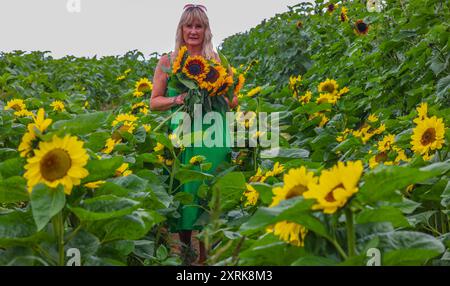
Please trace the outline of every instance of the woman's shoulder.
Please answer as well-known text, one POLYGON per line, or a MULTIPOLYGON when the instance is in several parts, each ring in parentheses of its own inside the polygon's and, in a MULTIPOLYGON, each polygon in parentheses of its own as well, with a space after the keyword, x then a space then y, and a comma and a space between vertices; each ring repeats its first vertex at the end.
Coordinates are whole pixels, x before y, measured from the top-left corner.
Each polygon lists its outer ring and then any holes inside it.
POLYGON ((170 55, 173 53, 171 52, 169 53, 167 53, 163 54, 159 60, 159 64, 169 67, 171 63, 170 62, 169 54, 170 55))

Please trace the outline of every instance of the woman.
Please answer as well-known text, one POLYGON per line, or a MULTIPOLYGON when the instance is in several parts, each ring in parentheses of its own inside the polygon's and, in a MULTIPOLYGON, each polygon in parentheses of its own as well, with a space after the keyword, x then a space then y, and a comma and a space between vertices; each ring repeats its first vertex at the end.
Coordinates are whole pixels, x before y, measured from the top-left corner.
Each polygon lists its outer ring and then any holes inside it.
MULTIPOLYGON (((214 59, 220 63, 220 58, 214 51, 212 43, 212 34, 210 29, 209 20, 206 14, 206 8, 202 5, 196 5, 188 4, 185 7, 177 28, 176 38, 175 51, 169 55, 163 55, 159 61, 155 71, 153 80, 154 84, 151 98, 150 107, 153 110, 170 110, 175 111, 180 105, 184 104, 184 99, 187 95, 187 93, 178 94, 178 91, 168 87, 168 74, 163 71, 162 67, 170 68, 172 65, 172 60, 176 58, 178 52, 182 46, 186 46, 190 55, 194 56, 200 55, 208 59, 214 59)), ((201 208, 190 206, 183 206, 180 210, 181 216, 173 230, 179 233, 180 241, 190 249, 191 243, 192 231, 201 229, 201 227, 194 225, 202 212, 201 208)), ((211 148, 203 147, 186 147, 181 156, 181 162, 187 164, 191 158, 197 155, 201 155, 205 157, 208 162, 212 163, 212 168, 208 171, 213 174, 218 165, 226 160, 230 151, 228 147, 215 147, 211 148)), ((182 191, 187 192, 193 195, 195 204, 198 203, 197 192, 201 182, 191 182, 182 186, 182 191)), ((206 258, 204 246, 200 242, 200 251, 199 262, 203 263, 206 258)), ((232 102, 225 98, 230 108, 234 108, 238 103, 236 95, 234 95, 232 102)), ((169 129, 173 130, 176 126, 171 125, 169 129)))

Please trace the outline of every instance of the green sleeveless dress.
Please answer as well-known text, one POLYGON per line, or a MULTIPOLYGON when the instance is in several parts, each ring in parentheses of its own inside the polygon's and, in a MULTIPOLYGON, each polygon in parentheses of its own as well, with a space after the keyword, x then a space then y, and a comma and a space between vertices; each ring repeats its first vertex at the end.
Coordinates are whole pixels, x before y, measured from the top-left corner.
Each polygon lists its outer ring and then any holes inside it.
MULTIPOLYGON (((194 197, 193 202, 189 205, 181 205, 179 211, 181 217, 175 221, 169 222, 171 232, 177 232, 189 230, 198 230, 202 229, 202 225, 195 224, 204 211, 199 205, 202 203, 197 194, 199 188, 202 184, 201 180, 200 181, 189 182, 180 187, 179 190, 190 194, 194 197)), ((208 173, 213 175, 220 170, 219 166, 225 162, 230 162, 231 158, 231 150, 230 145, 222 145, 225 147, 208 147, 204 146, 200 147, 185 147, 184 151, 182 152, 180 160, 182 164, 189 164, 190 159, 195 156, 200 155, 204 156, 206 159, 205 163, 211 163, 212 167, 208 170, 203 172, 208 173)), ((226 117, 224 113, 220 113, 224 124, 221 130, 224 144, 229 139, 229 129, 226 123, 226 117)), ((179 95, 179 92, 168 85, 166 93, 166 97, 173 97, 179 95)), ((172 132, 177 126, 177 124, 170 123, 169 132, 172 132)), ((209 124, 203 124, 202 129, 204 131, 212 125, 209 124)), ((171 109, 173 113, 180 107, 176 106, 171 109)), ((200 170, 199 166, 195 166, 194 170, 200 170)), ((180 183, 179 182, 175 182, 176 186, 180 183)))

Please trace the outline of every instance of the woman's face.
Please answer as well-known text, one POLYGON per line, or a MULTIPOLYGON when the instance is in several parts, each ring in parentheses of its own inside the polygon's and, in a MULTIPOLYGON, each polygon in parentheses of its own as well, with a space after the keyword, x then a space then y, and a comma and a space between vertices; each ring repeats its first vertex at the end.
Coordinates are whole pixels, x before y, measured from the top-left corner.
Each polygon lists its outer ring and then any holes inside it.
POLYGON ((200 21, 196 20, 195 20, 191 23, 190 23, 183 25, 183 37, 186 44, 190 46, 201 46, 203 43, 205 31, 205 27, 202 25, 200 21))

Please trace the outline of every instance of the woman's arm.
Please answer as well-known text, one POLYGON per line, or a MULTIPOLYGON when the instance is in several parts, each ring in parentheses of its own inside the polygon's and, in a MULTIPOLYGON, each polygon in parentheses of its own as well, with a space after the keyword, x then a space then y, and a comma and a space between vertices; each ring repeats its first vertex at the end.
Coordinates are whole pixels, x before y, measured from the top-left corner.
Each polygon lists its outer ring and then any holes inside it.
POLYGON ((168 110, 174 106, 184 104, 184 97, 188 94, 184 93, 179 95, 175 97, 166 97, 165 94, 167 86, 167 79, 168 75, 162 70, 162 66, 170 68, 170 63, 169 59, 167 55, 163 55, 160 59, 155 70, 153 81, 153 88, 151 97, 150 102, 150 110, 161 111, 168 110))

